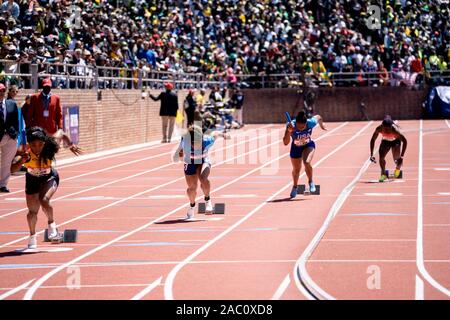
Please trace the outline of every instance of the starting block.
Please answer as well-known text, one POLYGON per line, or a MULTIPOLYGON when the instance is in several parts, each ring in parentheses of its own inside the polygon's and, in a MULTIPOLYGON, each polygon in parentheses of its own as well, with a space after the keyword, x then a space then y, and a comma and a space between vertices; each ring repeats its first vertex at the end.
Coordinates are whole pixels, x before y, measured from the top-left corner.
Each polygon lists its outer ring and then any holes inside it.
POLYGON ((44 242, 61 243, 73 243, 77 242, 77 233, 78 233, 76 229, 68 229, 63 232, 59 232, 59 229, 58 231, 58 235, 57 237, 50 240, 48 237, 48 229, 46 229, 44 235, 44 242))
MULTIPOLYGON (((389 170, 386 170, 385 173, 386 177, 390 178, 388 179, 393 179, 395 178, 394 173, 395 169, 390 175, 389 170)), ((403 178, 403 174, 402 170, 400 170, 400 174, 398 178, 399 179, 403 178)))
MULTIPOLYGON (((214 205, 213 212, 210 214, 225 214, 225 204, 223 203, 217 203, 214 205)), ((207 214, 205 208, 206 210, 206 204, 204 203, 199 203, 198 208, 198 214, 207 214)))
POLYGON ((320 185, 316 185, 316 191, 314 193, 308 192, 305 193, 305 185, 298 185, 297 192, 298 194, 313 195, 320 195, 320 185))

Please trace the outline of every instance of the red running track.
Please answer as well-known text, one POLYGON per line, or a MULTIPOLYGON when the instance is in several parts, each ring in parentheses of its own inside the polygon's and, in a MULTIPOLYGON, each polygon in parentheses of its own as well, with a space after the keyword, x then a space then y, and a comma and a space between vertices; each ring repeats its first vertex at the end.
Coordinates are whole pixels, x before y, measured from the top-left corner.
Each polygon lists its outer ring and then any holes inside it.
MULTIPOLYGON (((372 182, 378 178, 378 165, 365 166, 368 155, 370 137, 377 123, 368 122, 329 123, 329 131, 314 130, 317 148, 313 162, 316 183, 321 185, 321 196, 299 196, 293 201, 288 200, 291 184, 288 148, 282 145, 283 125, 249 126, 233 133, 233 140, 218 141, 211 151, 214 161, 211 177, 213 201, 226 203, 226 214, 222 216, 197 216, 195 221, 183 221, 186 209, 185 185, 181 163, 171 163, 171 153, 176 144, 165 144, 59 167, 61 185, 53 200, 57 223, 63 228, 79 229, 79 241, 75 244, 50 245, 40 242, 39 247, 68 251, 22 254, 15 251, 26 246, 27 234, 23 176, 13 178, 10 185, 13 194, 0 196, 0 299, 300 299, 315 298, 358 299, 447 299, 450 286, 449 218, 450 174, 450 129, 446 121, 423 121, 422 138, 419 121, 402 121, 401 125, 409 141, 403 180, 381 184, 372 182)), ((38 224, 41 231, 46 225, 44 215, 40 212, 38 224)))

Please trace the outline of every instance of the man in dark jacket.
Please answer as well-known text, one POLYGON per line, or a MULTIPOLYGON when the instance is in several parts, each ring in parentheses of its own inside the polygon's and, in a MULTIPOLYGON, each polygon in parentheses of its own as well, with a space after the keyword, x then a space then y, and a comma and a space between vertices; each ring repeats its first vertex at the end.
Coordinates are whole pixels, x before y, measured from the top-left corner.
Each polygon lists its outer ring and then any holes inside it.
POLYGON ((195 91, 195 89, 190 89, 188 94, 185 100, 184 107, 187 117, 187 125, 188 127, 194 123, 194 115, 195 111, 197 108, 197 103, 194 97, 195 91))
POLYGON ((243 126, 243 115, 242 117, 243 111, 244 97, 243 93, 240 88, 237 88, 231 99, 231 103, 232 107, 236 109, 235 114, 236 121, 238 122, 240 126, 243 126))
POLYGON ((19 120, 18 119, 18 110, 16 102, 11 99, 6 99, 6 86, 0 83, 0 144, 1 162, 0 175, 0 192, 9 193, 7 186, 11 173, 10 167, 17 150, 17 140, 19 120))
POLYGON ((173 92, 173 83, 165 83, 166 92, 161 92, 157 98, 151 94, 149 95, 152 100, 155 101, 161 100, 160 115, 162 118, 162 126, 163 138, 161 143, 170 143, 174 127, 176 117, 178 109, 178 98, 175 92, 173 92))

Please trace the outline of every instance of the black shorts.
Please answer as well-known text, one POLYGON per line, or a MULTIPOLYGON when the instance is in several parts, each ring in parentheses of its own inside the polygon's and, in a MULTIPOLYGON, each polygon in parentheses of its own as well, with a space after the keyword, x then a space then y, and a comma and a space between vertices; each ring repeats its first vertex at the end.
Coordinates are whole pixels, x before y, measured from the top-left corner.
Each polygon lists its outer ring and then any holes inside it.
POLYGON ((184 171, 185 175, 194 175, 197 173, 197 169, 198 167, 202 167, 203 165, 211 167, 211 164, 209 163, 193 164, 189 164, 185 163, 184 166, 184 171))
POLYGON ((401 141, 400 139, 396 139, 392 141, 386 140, 382 140, 381 144, 380 145, 380 150, 383 146, 383 148, 387 148, 387 150, 396 146, 400 146, 401 145, 401 141))
POLYGON ((50 174, 38 177, 32 175, 28 173, 26 173, 26 180, 25 193, 29 195, 40 193, 47 187, 50 182, 54 181, 58 187, 59 183, 59 176, 56 170, 52 169, 50 174))

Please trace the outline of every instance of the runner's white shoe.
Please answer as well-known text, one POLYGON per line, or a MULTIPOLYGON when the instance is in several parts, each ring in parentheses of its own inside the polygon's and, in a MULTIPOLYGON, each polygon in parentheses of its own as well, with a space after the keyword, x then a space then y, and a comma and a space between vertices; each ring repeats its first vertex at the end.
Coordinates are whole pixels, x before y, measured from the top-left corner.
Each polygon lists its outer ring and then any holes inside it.
POLYGON ((310 182, 309 184, 311 194, 312 193, 316 192, 316 188, 314 182, 310 182))
POLYGON ((211 214, 213 213, 213 209, 212 202, 213 201, 209 200, 205 202, 205 214, 211 214))
POLYGON ((58 230, 57 230, 55 222, 54 222, 48 225, 48 239, 51 240, 54 238, 58 237, 58 230))
POLYGON ((304 196, 305 195, 310 195, 310 193, 311 193, 309 184, 305 184, 304 196))
POLYGON ((193 207, 189 207, 188 211, 187 212, 187 218, 185 219, 192 219, 194 215, 195 207, 195 206, 193 207))
POLYGON ((28 249, 36 249, 37 247, 37 238, 36 234, 32 235, 31 235, 28 242, 28 249))

